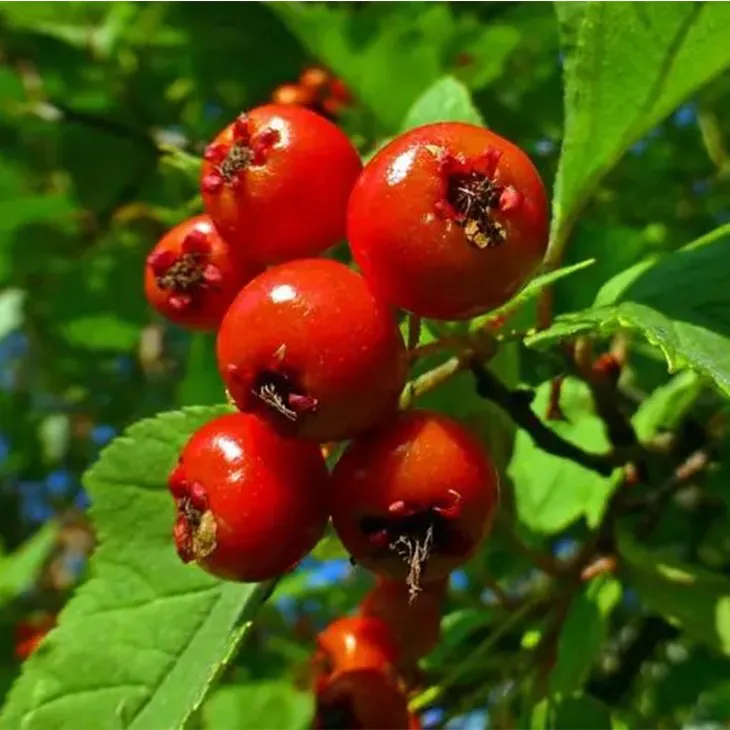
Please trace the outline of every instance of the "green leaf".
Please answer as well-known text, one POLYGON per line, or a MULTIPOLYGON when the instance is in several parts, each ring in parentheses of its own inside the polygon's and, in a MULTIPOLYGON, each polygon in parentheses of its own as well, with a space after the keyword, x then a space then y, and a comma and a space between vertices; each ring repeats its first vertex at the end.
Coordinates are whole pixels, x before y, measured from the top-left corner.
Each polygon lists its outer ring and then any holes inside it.
POLYGON ((691 371, 686 371, 674 377, 666 384, 655 389, 642 403, 632 418, 632 422, 639 440, 647 440, 661 431, 672 431, 692 407, 704 390, 704 384, 701 378, 691 371))
POLYGON ((492 320, 498 319, 502 316, 506 315, 538 296, 544 288, 591 266, 596 262, 594 258, 539 275, 530 281, 520 292, 504 305, 485 315, 472 319, 468 328, 472 331, 476 331, 492 320))
POLYGON ((528 727, 532 730, 606 730, 611 727, 611 720, 608 707, 599 701, 590 696, 584 695, 577 695, 572 697, 558 698, 545 698, 533 707, 528 727))
POLYGON ((313 693, 299 691, 289 682, 270 681, 228 686, 221 688, 213 693, 203 707, 203 727, 207 730, 260 730, 260 728, 276 728, 276 730, 303 730, 310 726, 314 711, 313 693))
POLYGON ((622 590, 620 583, 608 575, 599 575, 590 581, 573 600, 563 626, 558 644, 556 663, 550 675, 550 689, 553 694, 569 695, 582 688, 607 637, 610 614, 620 599, 622 590))
POLYGON ((170 535, 175 508, 165 489, 166 478, 186 440, 196 428, 224 412, 226 408, 191 408, 136 423, 108 447, 83 480, 94 504, 91 511, 100 542, 91 562, 91 576, 61 613, 59 626, 50 633, 40 650, 27 661, 0 716, 1 728, 77 728, 80 717, 88 727, 151 729, 180 728, 202 700, 216 676, 249 627, 250 620, 270 589, 268 584, 250 585, 219 582, 195 566, 183 565, 175 553, 170 535))
POLYGON ((690 637, 711 647, 725 655, 730 657, 730 579, 723 575, 714 573, 695 566, 685 564, 662 551, 649 549, 639 544, 626 533, 621 533, 618 543, 622 572, 625 578, 635 589, 646 605, 686 632, 690 637))
POLYGON ((576 216, 603 177, 619 160, 624 151, 689 96, 730 64, 730 44, 726 41, 730 30, 730 5, 723 3, 613 3, 591 2, 571 13, 559 12, 559 17, 569 25, 563 37, 568 41, 564 66, 565 106, 565 130, 554 195, 550 258, 557 261, 576 216), (577 26, 574 48, 570 40, 577 26))
POLYGON ((0 238, 8 232, 29 223, 61 219, 69 216, 74 210, 73 206, 68 198, 58 195, 49 195, 45 196, 33 196, 17 198, 0 202, 0 238))
POLYGON ((31 588, 37 580, 38 574, 56 543, 60 526, 55 522, 49 522, 42 527, 11 554, 3 556, 0 560, 0 603, 4 603, 16 598, 21 594, 31 588))
POLYGON ((730 275, 730 225, 726 225, 694 243, 651 264, 640 264, 630 270, 629 281, 624 273, 620 275, 621 285, 616 287, 613 280, 606 285, 618 301, 611 304, 605 295, 601 298, 605 305, 560 316, 551 327, 526 338, 527 346, 545 346, 563 338, 591 332, 606 335, 622 330, 635 331, 663 352, 671 372, 688 367, 707 377, 724 393, 730 394, 730 291, 727 285, 730 275))
POLYGON ((478 110, 474 107, 470 93, 466 86, 451 76, 447 76, 437 81, 424 92, 413 104, 408 111, 402 124, 402 131, 406 131, 414 127, 436 122, 451 121, 464 122, 479 125, 485 124, 478 110))
MULTIPOLYGON (((618 476, 606 478, 576 463, 547 453, 536 446, 527 432, 519 430, 517 436, 508 474, 514 485, 517 514, 520 522, 535 532, 552 534, 560 531, 583 516, 591 527, 596 526, 602 517, 607 501, 618 484, 618 476)), ((563 383, 560 402, 566 421, 545 421, 547 425, 563 437, 588 451, 599 453, 608 451, 609 447, 603 422, 592 412, 592 403, 588 387, 577 379, 566 378, 563 383)), ((551 383, 544 383, 537 390, 533 408, 543 419, 548 407, 551 383)))
POLYGON ((135 346, 140 336, 140 329, 138 325, 124 320, 112 313, 100 313, 81 316, 58 323, 58 332, 67 340, 69 344, 91 350, 128 350, 135 346))
POLYGON ((446 59, 452 46, 468 41, 464 33, 482 34, 479 26, 468 27, 460 22, 447 4, 378 3, 366 4, 353 13, 346 7, 328 3, 285 2, 268 4, 314 58, 320 59, 344 80, 387 130, 397 131, 409 107, 433 82, 447 71, 446 59))

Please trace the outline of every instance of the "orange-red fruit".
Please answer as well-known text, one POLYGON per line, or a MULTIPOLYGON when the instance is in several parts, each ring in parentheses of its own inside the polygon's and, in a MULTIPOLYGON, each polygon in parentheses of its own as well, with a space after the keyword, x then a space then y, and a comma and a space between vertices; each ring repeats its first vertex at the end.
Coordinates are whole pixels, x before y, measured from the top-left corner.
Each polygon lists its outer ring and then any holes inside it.
POLYGON ((405 667, 411 666, 434 649, 439 642, 442 610, 448 585, 448 578, 425 584, 415 600, 411 600, 410 591, 404 581, 388 579, 378 575, 375 587, 366 595, 360 606, 360 615, 380 618, 389 628, 397 644, 401 665, 405 667))
POLYGON ((276 104, 293 105, 297 105, 307 107, 314 105, 317 101, 317 95, 313 90, 299 84, 286 83, 288 84, 283 84, 276 88, 272 95, 272 102, 276 104))
POLYGON ((498 474, 490 457, 480 442, 460 424, 439 413, 415 410, 403 413, 396 419, 354 441, 347 449, 334 469, 331 500, 333 525, 343 544, 357 562, 378 574, 407 583, 416 601, 420 584, 446 578, 450 572, 471 557, 489 530, 498 504, 499 490, 498 474))
POLYGON ((391 728, 396 729, 406 728, 408 722, 406 697, 395 669, 399 659, 397 646, 387 624, 374 617, 346 617, 334 621, 318 637, 314 660, 317 709, 314 725, 318 728, 391 728))
POLYGON ((166 233, 147 257, 145 269, 145 290, 148 301, 159 313, 176 323, 196 329, 213 330, 217 328, 228 307, 239 291, 260 269, 235 251, 221 238, 207 215, 200 215, 186 220, 166 233))
POLYGON ((378 293, 392 304, 424 317, 440 319, 461 319, 476 316, 505 303, 535 274, 545 253, 548 236, 548 205, 543 183, 527 155, 513 143, 482 127, 456 122, 425 125, 401 135, 377 153, 365 167, 351 195, 348 213, 348 238, 355 260, 378 293))
POLYGON ((231 306, 219 330, 217 344, 219 368, 229 393, 239 409, 260 414, 285 432, 321 442, 342 440, 368 429, 395 411, 406 376, 406 351, 401 336, 388 307, 376 299, 361 276, 342 264, 324 258, 289 262, 270 269, 256 278, 242 290, 231 306))
POLYGON ((254 109, 225 128, 206 149, 202 168, 201 187, 205 209, 223 236, 260 264, 270 264, 317 255, 345 238, 345 224, 347 201, 361 167, 359 155, 345 134, 333 123, 306 108, 291 105, 271 104, 254 109))
POLYGON ((320 688, 316 695, 316 708, 313 726, 318 730, 403 730, 411 727, 405 691, 392 678, 376 669, 361 669, 342 674, 320 688))
POLYGON ((246 582, 261 581, 275 577, 291 568, 311 550, 322 536, 328 517, 327 500, 329 476, 319 448, 314 444, 281 436, 265 422, 251 415, 236 413, 221 416, 206 424, 194 433, 184 448, 177 465, 170 475, 168 486, 178 509, 173 535, 178 554, 184 562, 196 561, 200 567, 221 578, 246 582))
POLYGON ((315 656, 315 666, 318 672, 318 678, 330 678, 336 674, 361 669, 373 668, 385 671, 395 666, 399 660, 397 643, 388 625, 380 618, 368 616, 354 616, 337 619, 317 636, 317 650, 315 656))
POLYGON ((57 615, 49 613, 39 613, 19 622, 15 629, 15 655, 18 660, 23 661, 29 657, 37 648, 44 638, 57 623, 57 615))
POLYGON ((299 84, 318 93, 323 92, 331 82, 331 74, 323 67, 312 66, 305 69, 301 74, 299 78, 299 84))

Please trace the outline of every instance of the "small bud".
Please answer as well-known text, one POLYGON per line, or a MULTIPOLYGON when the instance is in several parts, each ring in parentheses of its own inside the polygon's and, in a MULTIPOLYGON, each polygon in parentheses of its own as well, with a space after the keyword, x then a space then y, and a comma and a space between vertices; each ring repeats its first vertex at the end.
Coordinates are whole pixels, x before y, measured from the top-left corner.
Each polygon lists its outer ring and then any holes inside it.
POLYGON ((213 143, 208 145, 205 149, 203 157, 206 161, 217 164, 223 161, 227 155, 228 149, 226 145, 221 143, 213 143))
POLYGON ((490 178, 494 176, 497 167, 502 155, 502 151, 493 147, 489 147, 477 160, 475 166, 474 165, 476 171, 490 178))
POLYGON ((210 244, 207 239, 207 234, 201 230, 195 229, 186 235, 182 243, 182 252, 186 254, 208 254, 210 251, 210 244))
POLYGON ((177 257, 173 251, 167 250, 153 252, 147 257, 146 262, 156 276, 163 276, 168 270, 176 261, 177 257))
POLYGON ((199 482, 195 481, 190 484, 188 497, 190 506, 195 510, 202 513, 208 509, 208 499, 206 491, 203 485, 199 482))
POLYGON ((233 124, 233 133, 234 139, 238 142, 246 142, 250 139, 251 133, 249 117, 244 113, 244 114, 239 115, 233 124))
POLYGON ((173 497, 177 500, 182 499, 188 495, 189 485, 185 477, 184 472, 181 466, 177 466, 171 473, 168 479, 168 488, 173 497))

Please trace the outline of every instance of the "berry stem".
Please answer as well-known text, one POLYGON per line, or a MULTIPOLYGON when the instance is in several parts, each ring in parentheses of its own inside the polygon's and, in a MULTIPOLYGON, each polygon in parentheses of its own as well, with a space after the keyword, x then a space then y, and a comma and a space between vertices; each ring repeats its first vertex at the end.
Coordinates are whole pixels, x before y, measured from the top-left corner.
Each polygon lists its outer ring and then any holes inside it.
POLYGON ((409 408, 420 396, 442 385, 468 366, 468 358, 464 356, 455 356, 407 383, 400 397, 399 406, 403 410, 409 408))

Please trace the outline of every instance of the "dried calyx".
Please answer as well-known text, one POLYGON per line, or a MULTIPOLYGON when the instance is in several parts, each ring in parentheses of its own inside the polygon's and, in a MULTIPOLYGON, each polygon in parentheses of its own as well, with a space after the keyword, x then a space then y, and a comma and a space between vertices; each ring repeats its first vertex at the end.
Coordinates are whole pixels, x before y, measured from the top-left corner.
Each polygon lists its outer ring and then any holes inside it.
POLYGON ((238 185, 245 170, 252 166, 258 166, 263 164, 269 151, 278 141, 280 137, 279 132, 271 128, 267 128, 254 132, 249 118, 242 113, 232 125, 232 143, 214 143, 205 148, 204 159, 213 164, 214 169, 202 179, 203 192, 214 193, 224 185, 234 188, 238 185))
POLYGON ((255 379, 252 385, 252 396, 271 413, 292 424, 298 424, 302 418, 317 411, 318 401, 305 393, 298 387, 295 379, 279 371, 266 369, 260 372, 255 379))
POLYGON ((174 541, 179 557, 186 563, 204 558, 211 554, 216 548, 216 522, 212 512, 208 508, 208 499, 203 485, 199 482, 185 480, 179 465, 171 475, 168 483, 169 488, 175 499, 177 508, 177 517, 173 530, 174 541))
POLYGON ((219 268, 210 262, 211 249, 205 233, 195 229, 184 238, 179 255, 169 249, 151 253, 146 262, 154 274, 158 288, 169 292, 169 301, 172 307, 180 311, 189 308, 194 302, 196 297, 203 289, 220 287, 222 276, 219 268))
POLYGON ((523 195, 513 187, 498 184, 494 178, 502 152, 494 148, 488 148, 484 154, 473 160, 467 160, 461 156, 448 155, 441 161, 445 195, 445 203, 439 207, 439 212, 446 214, 462 228, 469 243, 480 249, 484 249, 500 245, 507 240, 507 231, 504 224, 504 217, 521 206, 523 201, 523 195))
POLYGON ((361 528, 367 535, 374 549, 380 554, 384 549, 398 556, 406 565, 408 569, 406 581, 409 591, 409 599, 412 603, 421 591, 422 578, 427 574, 429 559, 435 554, 449 554, 460 552, 463 548, 450 523, 461 514, 461 495, 453 490, 448 490, 448 499, 443 503, 428 505, 408 503, 400 500, 389 505, 387 517, 366 517, 361 520, 361 528))

